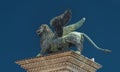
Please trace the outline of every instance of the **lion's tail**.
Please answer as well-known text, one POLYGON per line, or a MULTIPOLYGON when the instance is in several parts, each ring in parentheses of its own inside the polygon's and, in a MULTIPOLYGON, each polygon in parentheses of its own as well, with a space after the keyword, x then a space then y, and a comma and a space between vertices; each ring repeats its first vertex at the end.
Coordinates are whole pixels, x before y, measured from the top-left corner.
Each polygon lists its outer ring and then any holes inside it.
POLYGON ((88 40, 96 49, 109 53, 111 52, 111 50, 105 49, 103 49, 97 46, 93 41, 87 34, 83 33, 82 33, 85 38, 88 39, 88 40))

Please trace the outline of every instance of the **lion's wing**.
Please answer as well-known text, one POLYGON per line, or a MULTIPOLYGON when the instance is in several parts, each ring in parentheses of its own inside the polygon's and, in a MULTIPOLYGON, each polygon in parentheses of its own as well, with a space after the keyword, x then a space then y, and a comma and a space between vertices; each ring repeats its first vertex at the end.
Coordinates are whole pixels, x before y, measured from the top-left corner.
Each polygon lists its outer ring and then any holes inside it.
POLYGON ((63 36, 69 33, 74 31, 79 28, 84 24, 85 20, 85 18, 82 18, 81 20, 73 24, 71 24, 69 25, 64 27, 63 30, 63 36))
POLYGON ((71 18, 71 13, 72 15, 71 10, 67 10, 62 14, 60 15, 55 17, 50 21, 50 25, 53 27, 56 37, 61 37, 63 34, 63 27, 69 22, 71 18))

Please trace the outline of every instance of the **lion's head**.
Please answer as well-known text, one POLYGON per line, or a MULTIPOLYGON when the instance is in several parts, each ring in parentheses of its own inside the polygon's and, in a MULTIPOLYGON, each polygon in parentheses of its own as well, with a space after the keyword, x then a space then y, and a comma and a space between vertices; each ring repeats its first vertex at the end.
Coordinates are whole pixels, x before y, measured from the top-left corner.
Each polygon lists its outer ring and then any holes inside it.
POLYGON ((42 36, 40 35, 47 34, 49 36, 50 35, 51 36, 52 35, 53 37, 54 34, 47 24, 42 24, 37 30, 37 32, 36 30, 37 35, 42 36))
POLYGON ((37 32, 36 30, 37 35, 41 36, 43 33, 52 33, 52 32, 48 25, 47 24, 43 24, 38 28, 37 32))

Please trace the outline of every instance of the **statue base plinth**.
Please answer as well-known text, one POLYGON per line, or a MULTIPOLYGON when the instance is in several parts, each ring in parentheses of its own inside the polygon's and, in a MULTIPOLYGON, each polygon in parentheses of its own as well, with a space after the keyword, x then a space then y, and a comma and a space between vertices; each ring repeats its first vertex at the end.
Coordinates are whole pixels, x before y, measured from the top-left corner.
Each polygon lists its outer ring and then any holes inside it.
POLYGON ((101 65, 95 62, 88 58, 78 54, 73 51, 67 51, 69 52, 60 53, 46 56, 31 58, 32 59, 28 59, 17 61, 15 62, 18 64, 28 72, 96 72, 96 70, 102 67, 101 65))

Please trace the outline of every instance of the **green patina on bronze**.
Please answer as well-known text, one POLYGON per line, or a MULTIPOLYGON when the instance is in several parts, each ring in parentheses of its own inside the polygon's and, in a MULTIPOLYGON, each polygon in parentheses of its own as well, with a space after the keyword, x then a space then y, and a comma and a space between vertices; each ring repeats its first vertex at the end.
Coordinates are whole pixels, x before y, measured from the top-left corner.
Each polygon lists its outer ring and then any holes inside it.
POLYGON ((53 28, 53 31, 51 30, 47 24, 42 24, 36 32, 37 32, 37 33, 40 37, 40 42, 41 50, 39 54, 36 56, 39 56, 49 54, 58 52, 63 51, 70 50, 71 47, 76 46, 77 50, 77 52, 78 50, 80 54, 82 50, 83 49, 83 45, 84 37, 89 40, 92 45, 99 50, 106 52, 111 52, 111 50, 105 49, 103 49, 99 47, 93 42, 91 38, 86 35, 85 33, 78 32, 74 31, 78 29, 84 24, 85 20, 85 18, 83 18, 79 21, 73 24, 67 25, 68 21, 70 21, 71 17, 71 12, 70 10, 66 10, 64 13, 58 16, 53 18, 50 22, 50 24, 53 28))

